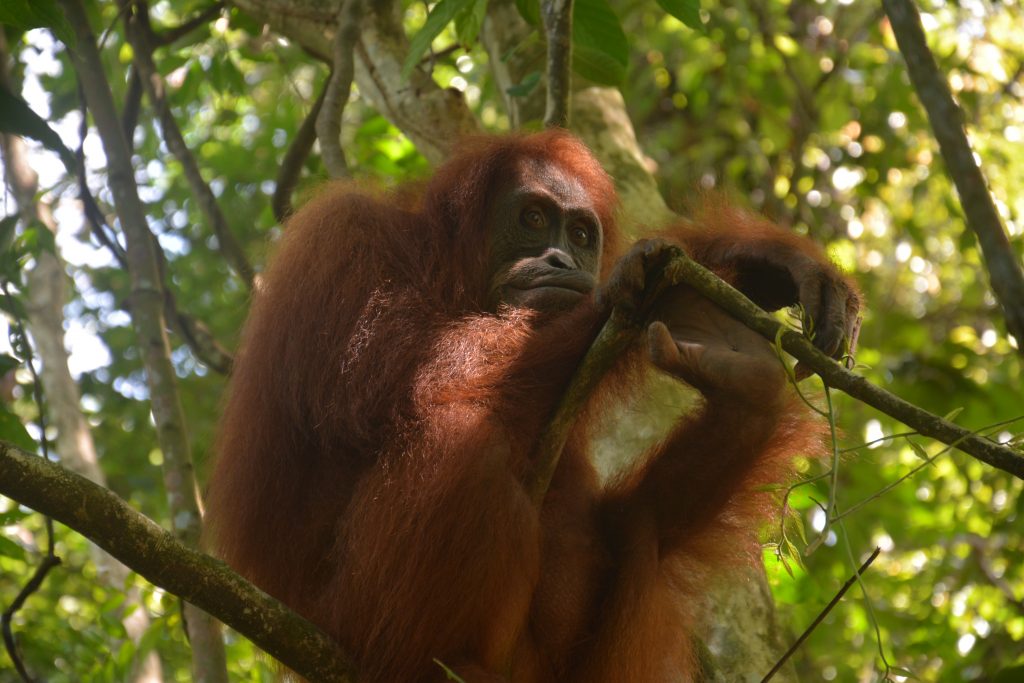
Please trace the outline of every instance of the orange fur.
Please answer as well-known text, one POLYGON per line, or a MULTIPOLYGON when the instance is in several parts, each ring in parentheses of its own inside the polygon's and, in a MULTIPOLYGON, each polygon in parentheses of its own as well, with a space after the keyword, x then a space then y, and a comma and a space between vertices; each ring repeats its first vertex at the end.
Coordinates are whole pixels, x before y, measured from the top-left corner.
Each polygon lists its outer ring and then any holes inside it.
MULTIPOLYGON (((639 354, 632 355, 597 394, 571 439, 542 510, 533 508, 521 486, 536 440, 605 315, 590 301, 557 318, 512 310, 486 314, 486 211, 518 159, 529 158, 559 165, 584 180, 605 231, 604 276, 621 253, 612 183, 580 142, 562 131, 472 140, 416 194, 405 191, 378 197, 337 186, 309 203, 291 219, 251 310, 224 414, 209 499, 209 528, 217 551, 242 574, 322 627, 352 653, 365 680, 384 683, 444 680, 438 659, 469 681, 578 682, 679 680, 694 671, 689 642, 709 578, 756 555, 756 528, 772 510, 757 487, 788 477, 792 455, 809 449, 805 414, 796 407, 759 421, 711 403, 687 418, 628 475, 604 489, 588 459, 589 426, 627 390, 637 390, 639 354)), ((713 234, 674 235, 711 266, 749 239, 789 244, 790 238, 730 215, 713 234)))

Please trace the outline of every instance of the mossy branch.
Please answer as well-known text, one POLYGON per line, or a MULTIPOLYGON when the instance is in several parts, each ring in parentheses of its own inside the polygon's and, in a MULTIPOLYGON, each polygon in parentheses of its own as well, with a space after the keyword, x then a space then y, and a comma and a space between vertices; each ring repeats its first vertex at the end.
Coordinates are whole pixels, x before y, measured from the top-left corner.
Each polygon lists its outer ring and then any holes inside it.
MULTIPOLYGON (((789 329, 719 277, 688 257, 682 250, 677 248, 655 287, 662 288, 676 284, 689 285, 737 319, 772 342, 778 339, 783 349, 821 377, 828 386, 838 389, 911 427, 919 433, 956 448, 987 464, 1024 480, 1024 456, 1012 449, 975 434, 900 398, 850 371, 819 350, 799 332, 789 329)), ((635 319, 614 310, 581 363, 540 441, 535 456, 534 472, 526 487, 534 501, 539 504, 543 499, 573 425, 585 406, 587 398, 614 363, 615 359, 636 340, 643 328, 635 319)))
POLYGON ((0 441, 0 493, 26 506, 55 519, 85 536, 153 584, 173 593, 229 625, 259 647, 308 680, 343 683, 352 683, 357 679, 351 661, 330 638, 315 626, 245 580, 220 561, 177 541, 172 534, 138 512, 112 492, 59 465, 0 441))

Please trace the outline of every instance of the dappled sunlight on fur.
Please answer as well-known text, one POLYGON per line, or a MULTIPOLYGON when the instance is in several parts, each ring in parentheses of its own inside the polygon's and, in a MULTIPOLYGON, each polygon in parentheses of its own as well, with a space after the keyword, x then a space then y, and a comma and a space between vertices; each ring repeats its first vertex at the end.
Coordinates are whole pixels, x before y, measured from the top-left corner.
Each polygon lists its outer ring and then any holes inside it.
MULTIPOLYGON (((420 189, 380 193, 343 184, 331 186, 292 217, 253 302, 227 399, 209 498, 209 542, 236 570, 319 625, 352 655, 364 680, 383 683, 445 680, 437 658, 470 683, 502 680, 529 683, 689 680, 695 666, 690 644, 711 579, 757 559, 757 529, 778 510, 762 486, 791 478, 793 456, 820 453, 819 432, 798 403, 785 401, 759 412, 729 401, 701 400, 637 461, 606 483, 590 461, 595 429, 646 388, 649 362, 642 344, 623 357, 590 398, 569 440, 544 504, 537 510, 522 488, 538 441, 570 379, 608 314, 588 295, 570 310, 546 313, 505 306, 488 312, 488 210, 521 160, 554 165, 581 181, 603 232, 602 282, 624 251, 615 223, 617 204, 611 181, 582 144, 565 132, 471 140, 420 189)), ((681 227, 668 234, 732 279, 744 277, 731 258, 745 241, 806 252, 806 242, 727 210, 707 233, 681 227)))

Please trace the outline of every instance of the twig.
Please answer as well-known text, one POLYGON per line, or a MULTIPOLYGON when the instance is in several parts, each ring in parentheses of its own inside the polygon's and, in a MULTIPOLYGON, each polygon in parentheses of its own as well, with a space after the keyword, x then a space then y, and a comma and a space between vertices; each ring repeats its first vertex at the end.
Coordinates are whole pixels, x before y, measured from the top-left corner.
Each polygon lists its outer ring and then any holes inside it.
MULTIPOLYGON (((862 571, 858 570, 855 575, 856 580, 861 590, 867 614, 874 631, 879 654, 885 667, 885 672, 882 681, 890 681, 889 674, 892 667, 887 658, 884 649, 881 631, 867 587, 862 578, 862 571)), ((838 521, 845 550, 851 566, 855 567, 856 563, 845 522, 838 521)))
POLYGON ((316 120, 316 133, 320 143, 321 153, 329 174, 333 178, 349 178, 350 172, 340 142, 342 115, 350 95, 354 72, 354 49, 359 37, 359 27, 363 11, 362 0, 341 0, 332 47, 332 71, 325 89, 322 106, 316 120))
POLYGON ((785 652, 779 660, 760 682, 768 683, 817 627, 827 616, 859 578, 869 567, 881 552, 880 546, 876 548, 870 556, 860 567, 844 584, 836 594, 789 649, 785 652))
POLYGON ((171 326, 186 344, 199 361, 216 372, 225 376, 230 373, 234 360, 233 354, 221 345, 204 323, 178 309, 175 297, 170 289, 165 289, 166 305, 165 314, 171 326))
POLYGON ((142 82, 137 69, 133 65, 130 69, 128 79, 128 87, 125 97, 124 105, 122 109, 121 120, 122 129, 129 149, 134 149, 134 134, 137 127, 143 93, 142 82))
POLYGON ((573 0, 541 0, 541 12, 547 46, 547 97, 544 126, 569 128, 569 109, 571 89, 572 31, 572 20, 573 0))
POLYGON ((1012 94, 1012 91, 1014 87, 1024 74, 1024 63, 1023 61, 1002 87, 999 93, 1000 97, 1012 94))
MULTIPOLYGON (((971 432, 902 399, 854 374, 816 348, 801 334, 787 328, 717 276, 688 257, 680 248, 676 248, 658 283, 662 287, 685 282, 741 322, 779 346, 819 375, 825 383, 901 421, 923 435, 952 446, 988 464, 1024 480, 1024 457, 1012 449, 977 436, 971 432)), ((542 502, 573 425, 582 410, 586 398, 612 366, 615 360, 638 336, 640 327, 636 319, 614 310, 585 356, 558 405, 554 416, 542 435, 533 459, 534 471, 526 483, 527 492, 535 502, 542 502)))
POLYGON ((75 163, 74 167, 66 167, 67 171, 76 177, 80 200, 83 204, 83 210, 92 234, 100 244, 110 250, 114 258, 123 269, 127 269, 127 259, 124 247, 117 241, 116 234, 107 224, 106 220, 88 186, 84 152, 84 146, 88 131, 89 118, 86 100, 81 80, 76 77, 81 116, 78 129, 79 143, 74 153, 75 163))
MULTIPOLYGON (((167 286, 166 265, 154 235, 155 252, 160 260, 161 274, 165 292, 165 316, 199 360, 219 373, 228 374, 234 358, 213 336, 206 325, 178 309, 175 297, 167 286)), ((79 87, 81 102, 82 116, 79 131, 79 144, 76 152, 77 168, 66 169, 77 178, 80 199, 83 203, 85 217, 90 226, 90 230, 100 244, 109 249, 114 258, 123 269, 128 269, 126 253, 113 235, 114 231, 110 227, 85 181, 84 140, 87 133, 87 115, 84 95, 79 87)), ((134 123, 128 124, 128 103, 122 116, 122 129, 125 133, 126 143, 130 145, 131 137, 128 131, 134 129, 134 123)), ((138 82, 141 96, 141 82, 133 77, 132 82, 138 82)))
POLYGON ((526 490, 537 507, 542 503, 558 465, 563 450, 573 426, 583 409, 587 399, 619 357, 637 338, 641 329, 634 320, 615 308, 584 357, 559 403, 555 413, 542 434, 533 457, 534 471, 526 483, 526 490))
POLYGON ((1024 600, 1018 598, 1013 588, 1006 580, 993 569, 987 558, 988 550, 986 543, 988 539, 976 534, 967 534, 965 539, 967 544, 971 547, 973 557, 986 580, 1003 594, 1004 598, 1019 614, 1024 615, 1024 600))
MULTIPOLYGON (((190 544, 198 544, 201 524, 201 515, 185 419, 167 337, 161 276, 152 236, 134 177, 130 152, 125 141, 104 69, 82 0, 59 0, 76 35, 76 44, 68 52, 79 77, 106 156, 111 191, 118 216, 126 236, 131 292, 131 316, 138 349, 144 367, 158 442, 164 456, 164 481, 175 536, 190 544)), ((220 629, 213 619, 187 603, 183 608, 189 613, 185 623, 192 648, 193 672, 211 683, 227 681, 226 660, 220 629)))
POLYGON ((326 83, 295 135, 280 165, 275 183, 275 188, 271 201, 272 211, 278 223, 283 223, 292 211, 291 197, 300 177, 302 168, 317 138, 316 123, 323 103, 327 88, 326 83))
POLYGON ((168 279, 166 258, 155 235, 152 235, 153 247, 157 257, 164 297, 164 315, 169 325, 185 342, 198 360, 220 374, 227 375, 230 371, 233 364, 233 355, 219 343, 205 324, 180 310, 173 290, 167 286, 168 279))
POLYGON ((124 6, 135 5, 126 18, 126 33, 134 52, 134 64, 138 71, 148 98, 158 116, 165 144, 182 166, 184 175, 199 206, 209 222, 216 237, 220 250, 228 264, 250 289, 253 287, 254 271, 243 250, 233 234, 214 194, 204 179, 194 156, 186 143, 166 98, 165 84, 153 60, 153 33, 149 22, 148 5, 140 0, 119 0, 124 6))
POLYGON ((941 73, 927 44, 920 16, 912 0, 883 0, 884 7, 916 92, 925 109, 950 175, 956 186, 968 226, 976 235, 989 271, 993 292, 1003 308, 1008 331, 1019 341, 1019 352, 1024 354, 1024 271, 1008 239, 1006 231, 991 197, 985 177, 974 155, 964 128, 963 112, 954 99, 945 78, 941 73))
MULTIPOLYGON (((30 596, 39 589, 51 569, 61 564, 61 560, 55 553, 55 540, 53 522, 50 516, 44 514, 44 524, 47 540, 47 550, 32 575, 0 617, 0 624, 6 649, 20 677, 28 683, 33 680, 19 654, 12 628, 13 617, 21 608, 30 596)), ((34 365, 34 354, 22 320, 16 317, 12 321, 19 348, 18 350, 30 372, 32 381, 32 393, 38 414, 37 422, 40 433, 39 440, 44 461, 50 462, 49 443, 46 435, 47 427, 46 413, 41 381, 34 365)), ((5 280, 2 284, 2 291, 6 297, 12 298, 8 284, 5 280)))
POLYGON ((350 660, 332 639, 278 601, 251 585, 221 562, 176 540, 172 535, 110 491, 73 472, 0 441, 0 493, 28 507, 50 516, 85 536, 152 583, 213 614, 249 639, 256 645, 308 680, 345 683, 356 680, 350 660))
POLYGON ((769 340, 774 341, 777 335, 783 349, 819 375, 824 382, 900 421, 923 435, 951 445, 985 463, 1024 479, 1024 457, 1013 449, 979 437, 971 432, 900 398, 853 373, 821 352, 799 333, 788 329, 753 303, 742 294, 688 257, 680 249, 665 271, 673 283, 687 283, 740 321, 769 340))
MULTIPOLYGON (((834 516, 831 521, 837 522, 842 520, 868 504, 884 495, 931 464, 940 456, 957 446, 955 442, 941 450, 933 456, 927 457, 920 463, 904 474, 867 497, 848 507, 841 513, 834 516)), ((976 434, 989 431, 998 426, 1016 421, 1021 418, 1016 418, 984 427, 971 433, 976 434)))
POLYGON ((826 412, 830 430, 830 442, 832 453, 832 458, 830 470, 829 500, 825 513, 825 522, 819 536, 805 548, 805 554, 809 555, 827 539, 836 511, 836 502, 838 493, 839 481, 840 451, 838 447, 838 441, 834 408, 831 395, 830 387, 825 383, 824 391, 826 402, 826 412))

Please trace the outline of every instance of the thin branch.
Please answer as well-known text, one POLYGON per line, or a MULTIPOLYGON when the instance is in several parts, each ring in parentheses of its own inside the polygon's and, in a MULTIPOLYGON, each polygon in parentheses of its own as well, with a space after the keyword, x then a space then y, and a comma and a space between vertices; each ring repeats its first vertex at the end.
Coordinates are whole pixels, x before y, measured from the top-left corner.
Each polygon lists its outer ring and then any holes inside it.
MULTIPOLYGON (((189 544, 198 545, 201 527, 201 514, 185 418, 167 336, 162 281, 153 238, 135 181, 130 151, 125 140, 99 51, 82 0, 59 0, 76 35, 76 43, 68 52, 79 77, 106 156, 110 187, 117 213, 126 237, 131 289, 131 316, 138 349, 145 371, 158 441, 164 456, 164 480, 175 536, 189 544)), ((183 608, 186 614, 185 624, 192 648, 193 677, 212 682, 227 681, 225 653, 219 627, 213 619, 187 603, 183 608)), ((149 83, 144 70, 139 73, 149 83)))
POLYGON ((874 551, 860 567, 844 584, 836 594, 789 649, 783 655, 771 670, 767 673, 760 683, 768 683, 824 619, 839 602, 845 594, 859 579, 862 574, 866 571, 881 552, 880 547, 876 547, 874 551))
POLYGON ((199 361, 216 372, 225 376, 230 373, 234 360, 233 354, 219 343, 204 323, 178 309, 176 300, 171 290, 165 289, 166 304, 165 315, 171 327, 186 344, 199 361))
POLYGON ((134 149, 134 134, 138 123, 143 93, 142 82, 137 69, 133 65, 130 69, 128 79, 128 86, 121 115, 121 126, 129 149, 134 149))
POLYGON ((219 343, 205 324, 179 309, 174 291, 167 286, 168 279, 166 257, 155 235, 152 235, 153 247, 157 257, 164 297, 164 315, 168 324, 188 346, 198 360, 220 374, 227 375, 230 371, 233 364, 233 355, 219 343))
MULTIPOLYGON (((155 236, 152 236, 155 251, 160 261, 161 276, 165 292, 165 317, 199 360, 219 373, 228 374, 233 361, 232 354, 217 341, 204 323, 178 309, 175 297, 167 286, 166 264, 155 236)), ((91 232, 100 244, 110 250, 114 258, 123 269, 127 270, 128 266, 124 249, 116 240, 114 231, 109 225, 85 181, 84 141, 88 130, 88 117, 84 94, 79 86, 82 115, 79 130, 79 144, 76 150, 76 168, 67 168, 68 172, 77 178, 80 199, 83 203, 84 213, 91 232)), ((129 121, 129 110, 133 97, 129 94, 121 120, 126 143, 131 149, 131 139, 135 121, 129 121)), ((135 75, 130 82, 138 84, 138 96, 141 97, 141 81, 135 75)))
POLYGON ((572 33, 572 22, 573 0, 541 0, 541 12, 547 46, 547 97, 544 126, 569 128, 570 97, 571 93, 572 33))
POLYGON ((320 143, 321 153, 329 174, 333 178, 345 178, 351 175, 340 143, 342 115, 350 95, 354 72, 354 50, 360 34, 359 30, 363 9, 362 0, 342 0, 332 45, 332 71, 325 89, 322 106, 316 120, 316 132, 320 143))
MULTIPOLYGON (((33 680, 20 656, 11 626, 11 622, 15 613, 21 609, 27 599, 41 587, 43 582, 51 569, 61 564, 61 559, 54 555, 47 553, 42 559, 32 575, 0 617, 5 648, 20 678, 27 683, 33 683, 33 680)), ((47 520, 51 519, 47 516, 47 520)))
POLYGON ((334 641, 312 624, 240 577, 222 562, 179 542, 167 531, 135 510, 112 492, 71 471, 0 441, 0 493, 28 507, 50 516, 85 536, 152 583, 213 614, 300 675, 310 680, 342 683, 355 681, 354 670, 349 659, 334 641))
POLYGON ((1024 74, 1024 62, 1022 62, 1011 76, 1002 87, 1000 91, 1000 96, 1011 95, 1015 86, 1024 74))
POLYGON ((280 165, 275 183, 275 188, 271 201, 272 211, 278 223, 283 223, 292 212, 291 198, 300 177, 301 171, 317 137, 316 129, 317 121, 327 89, 325 85, 295 135, 280 165))
POLYGON ((968 226, 976 235, 990 275, 992 289, 1003 309, 1008 330, 1019 342, 1019 352, 1024 354, 1024 269, 1009 242, 1006 231, 989 191, 986 179, 972 150, 964 126, 964 114, 956 101, 928 46, 918 10, 911 0, 883 0, 883 4, 916 92, 925 109, 950 175, 956 186, 968 226))
MULTIPOLYGON (((841 513, 835 514, 831 521, 838 522, 886 494, 908 479, 914 476, 927 467, 933 464, 936 459, 957 446, 957 441, 947 446, 934 455, 925 457, 922 462, 916 465, 912 469, 867 497, 848 507, 841 513)), ((990 426, 970 433, 975 434, 991 431, 990 426)))
MULTIPOLYGON (((200 169, 180 130, 166 97, 165 84, 153 60, 153 32, 149 23, 148 6, 144 1, 134 2, 134 11, 128 14, 126 20, 126 34, 133 48, 134 64, 138 71, 148 98, 158 116, 164 140, 168 148, 182 166, 183 173, 200 208, 209 222, 216 237, 220 250, 228 264, 251 290, 253 286, 254 271, 243 250, 233 234, 214 194, 208 183, 203 179, 200 169)), ((132 0, 118 0, 125 6, 132 4, 132 0)))
POLYGON ((688 284, 752 329, 773 342, 779 335, 782 348, 820 376, 824 382, 900 421, 923 435, 951 445, 985 463, 1024 479, 1024 456, 1012 449, 980 437, 965 429, 904 400, 856 375, 821 352, 799 333, 788 329, 749 300, 741 293, 695 262, 679 250, 666 272, 673 282, 688 284))
MULTIPOLYGON (((789 329, 718 277, 688 257, 682 250, 677 247, 656 287, 684 283, 692 287, 741 322, 782 348, 821 377, 828 386, 838 389, 902 422, 923 435, 952 446, 992 466, 1024 480, 1024 456, 1010 448, 980 437, 965 429, 900 398, 856 375, 817 349, 801 334, 789 329)), ((585 399, 599 383, 614 361, 639 336, 642 321, 614 310, 585 356, 538 443, 534 458, 534 471, 526 484, 528 493, 535 502, 542 502, 572 427, 582 410, 585 399)))
MULTIPOLYGON (((0 626, 2 630, 5 647, 20 677, 28 683, 33 680, 19 654, 12 627, 13 618, 32 594, 39 590, 50 570, 60 565, 62 560, 55 554, 55 541, 53 521, 50 516, 44 514, 44 525, 47 541, 46 552, 30 578, 0 616, 0 626)), ((24 362, 31 374, 33 399, 38 413, 37 421, 40 432, 39 442, 41 447, 43 460, 50 462, 49 441, 46 434, 47 428, 46 411, 41 381, 34 364, 34 355, 30 341, 23 322, 20 318, 16 317, 11 321, 18 348, 16 352, 23 357, 24 362)), ((8 298, 12 297, 8 282, 4 281, 2 285, 3 294, 8 298)))
POLYGON ((127 270, 127 258, 124 247, 118 242, 115 231, 109 226, 103 213, 90 190, 88 184, 84 150, 85 141, 88 133, 88 125, 89 117, 84 89, 81 80, 76 77, 81 116, 78 131, 79 142, 74 155, 75 162, 74 167, 66 166, 66 170, 77 178, 79 198, 83 205, 83 211, 92 234, 100 244, 108 249, 121 267, 127 270))
MULTIPOLYGON (((860 588, 868 617, 874 631, 879 655, 885 667, 883 681, 890 681, 889 674, 892 667, 885 653, 882 635, 872 602, 860 570, 855 570, 855 579, 860 588)), ((851 566, 856 566, 852 545, 849 538, 849 533, 843 521, 838 522, 845 550, 851 566)))
POLYGON ((539 439, 534 458, 534 470, 526 484, 526 489, 532 501, 538 506, 542 503, 558 465, 561 455, 573 426, 582 411, 587 399, 623 352, 627 350, 639 336, 640 329, 631 317, 622 313, 616 307, 584 357, 560 401, 555 413, 539 439))
POLYGON ((836 499, 838 494, 839 482, 840 453, 836 426, 835 412, 832 400, 830 387, 825 383, 824 392, 826 400, 826 413, 830 430, 830 442, 832 453, 831 465, 829 471, 830 478, 829 491, 829 499, 825 514, 825 523, 817 538, 806 547, 805 554, 809 555, 815 551, 828 537, 832 522, 837 513, 836 499))
POLYGON ((1024 616, 1024 600, 1017 597, 1014 589, 1004 577, 996 572, 989 562, 988 556, 989 550, 988 539, 976 534, 968 534, 965 539, 972 551, 973 558, 976 562, 980 571, 988 582, 1002 593, 1007 603, 1015 609, 1020 615, 1024 616))

